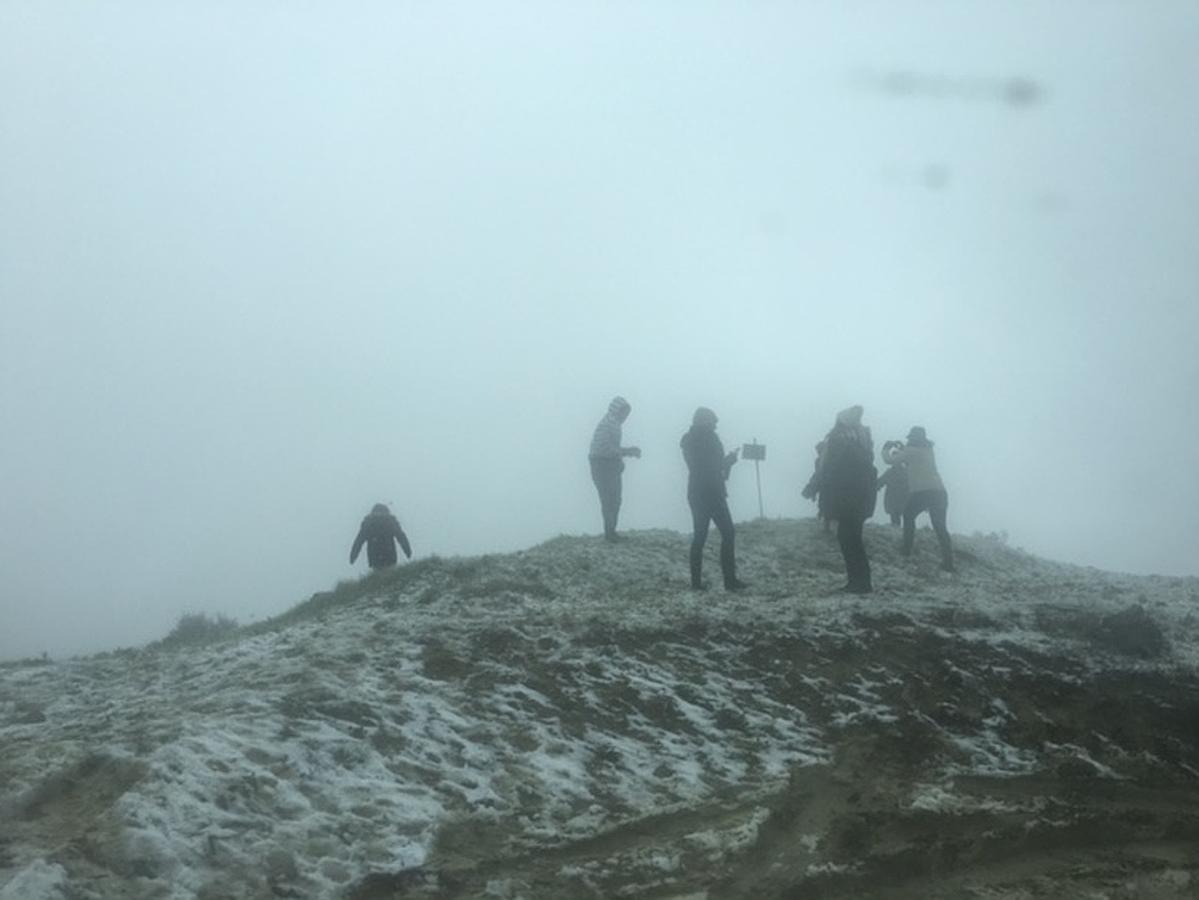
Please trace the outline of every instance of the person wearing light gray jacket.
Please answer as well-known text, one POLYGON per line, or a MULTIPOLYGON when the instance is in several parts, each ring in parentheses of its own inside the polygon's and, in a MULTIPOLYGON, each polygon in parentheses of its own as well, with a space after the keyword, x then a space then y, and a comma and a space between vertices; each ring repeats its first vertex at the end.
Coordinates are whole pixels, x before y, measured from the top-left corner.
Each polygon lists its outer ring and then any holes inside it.
MULTIPOLYGON (((879 491, 885 489, 884 498, 884 510, 890 518, 892 526, 899 527, 902 523, 902 515, 908 499, 908 474, 904 465, 902 463, 889 466, 886 472, 879 476, 876 487, 879 491)), ((883 450, 884 460, 888 451, 893 447, 902 447, 902 442, 896 441, 889 441, 884 444, 883 450)))
POLYGON ((941 568, 946 571, 955 571, 952 543, 947 526, 948 494, 937 469, 933 444, 927 437, 925 429, 915 425, 909 432, 906 445, 897 442, 883 451, 883 461, 892 466, 902 465, 906 470, 908 479, 908 498, 903 510, 903 534, 902 551, 905 556, 912 554, 915 534, 915 521, 921 512, 928 512, 939 543, 942 557, 941 568))
POLYGON ((621 447, 622 426, 631 411, 631 405, 622 396, 616 396, 610 403, 606 414, 597 425, 592 438, 589 453, 589 460, 592 478, 600 499, 605 541, 614 542, 619 539, 616 530, 618 516, 622 500, 622 475, 625 457, 640 458, 641 452, 639 447, 621 447))

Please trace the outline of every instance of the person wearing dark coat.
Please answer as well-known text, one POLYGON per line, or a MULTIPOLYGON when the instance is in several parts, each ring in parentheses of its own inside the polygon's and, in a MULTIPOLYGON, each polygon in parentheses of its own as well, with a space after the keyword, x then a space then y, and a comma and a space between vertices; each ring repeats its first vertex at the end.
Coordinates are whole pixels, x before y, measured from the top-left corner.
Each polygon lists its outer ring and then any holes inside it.
POLYGON ((737 578, 735 562, 734 527, 727 502, 726 481, 732 466, 737 460, 737 450, 726 453, 716 432, 717 416, 712 410, 701 406, 695 412, 691 428, 681 437, 680 444, 689 473, 687 496, 693 519, 693 537, 690 549, 690 565, 691 585, 694 590, 706 589, 702 579, 703 552, 711 522, 715 523, 721 535, 720 561, 725 589, 732 591, 742 590, 749 585, 737 578))
MULTIPOLYGON (((909 490, 907 470, 903 463, 895 462, 878 478, 877 489, 884 489, 884 510, 890 518, 892 526, 896 527, 900 526, 903 512, 908 498, 909 490)), ((897 441, 887 441, 883 447, 884 460, 894 447, 902 447, 902 443, 897 441)))
POLYGON ((826 438, 825 456, 821 468, 820 491, 822 497, 827 499, 829 516, 838 522, 837 537, 846 564, 847 582, 842 591, 865 595, 872 591, 871 569, 863 538, 864 522, 872 516, 875 508, 877 472, 873 464, 873 448, 870 430, 861 423, 863 407, 854 405, 838 414, 835 425, 826 438))
POLYGON ((408 538, 399 523, 385 504, 379 503, 373 507, 371 513, 364 517, 350 553, 350 563, 354 564, 364 544, 367 548, 367 557, 370 568, 376 570, 392 567, 397 563, 396 542, 401 546, 406 558, 410 559, 412 555, 411 547, 408 538))

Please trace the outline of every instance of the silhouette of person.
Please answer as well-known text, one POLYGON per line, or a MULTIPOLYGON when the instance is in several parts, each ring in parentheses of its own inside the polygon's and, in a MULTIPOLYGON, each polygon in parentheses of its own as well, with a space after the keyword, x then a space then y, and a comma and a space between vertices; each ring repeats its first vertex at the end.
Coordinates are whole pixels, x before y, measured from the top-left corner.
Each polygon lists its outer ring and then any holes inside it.
POLYGON ((873 445, 870 429, 862 424, 863 407, 856 405, 840 412, 833 428, 827 435, 824 460, 821 466, 820 487, 821 496, 827 500, 828 515, 837 521, 837 537, 846 566, 847 582, 841 591, 858 594, 872 592, 871 570, 863 536, 864 523, 873 513, 876 501, 876 470, 873 464, 873 445))
POLYGON ((621 447, 622 425, 631 412, 631 406, 623 397, 617 396, 610 402, 607 413, 596 426, 590 446, 589 457, 592 479, 599 495, 605 540, 612 542, 619 540, 617 532, 617 522, 622 499, 622 475, 625 457, 641 458, 640 447, 621 447))
POLYGON ((725 454, 722 443, 716 433, 717 415, 710 409, 701 406, 695 411, 691 428, 681 437, 680 444, 689 473, 687 496, 693 519, 693 537, 690 549, 691 587, 696 590, 706 589, 702 579, 703 552, 709 530, 710 523, 714 522, 721 534, 720 560, 725 589, 733 592, 749 586, 736 577, 734 527, 728 507, 726 481, 732 466, 737 462, 737 450, 725 454))
POLYGON ((408 560, 413 556, 408 538, 399 523, 385 504, 377 503, 362 521, 359 531, 353 543, 350 555, 350 564, 354 564, 364 544, 367 546, 367 560, 372 571, 393 567, 397 562, 395 543, 398 542, 408 560))
MULTIPOLYGON (((907 469, 901 461, 890 465, 878 479, 876 487, 884 490, 884 510, 890 518, 893 527, 901 524, 902 514, 909 495, 907 469)), ((884 461, 892 448, 904 446, 898 441, 887 441, 883 446, 884 461)))
POLYGON ((941 569, 952 572, 956 570, 951 540, 947 526, 948 495, 937 469, 932 442, 927 437, 925 428, 913 425, 909 433, 906 446, 901 444, 883 452, 884 461, 892 465, 904 465, 908 474, 909 495, 903 510, 903 536, 902 551, 905 556, 912 553, 915 534, 915 519, 924 511, 928 512, 939 543, 942 558, 941 569))

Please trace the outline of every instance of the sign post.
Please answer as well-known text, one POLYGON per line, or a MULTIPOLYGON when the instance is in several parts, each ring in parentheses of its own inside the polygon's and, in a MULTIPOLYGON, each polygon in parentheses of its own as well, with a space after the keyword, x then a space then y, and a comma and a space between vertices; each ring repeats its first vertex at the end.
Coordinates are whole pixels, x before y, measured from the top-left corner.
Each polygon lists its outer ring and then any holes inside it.
POLYGON ((759 519, 765 519, 762 497, 760 471, 760 462, 766 459, 766 446, 758 443, 755 437, 751 443, 742 445, 742 458, 746 460, 753 460, 755 464, 755 471, 759 504, 759 519))

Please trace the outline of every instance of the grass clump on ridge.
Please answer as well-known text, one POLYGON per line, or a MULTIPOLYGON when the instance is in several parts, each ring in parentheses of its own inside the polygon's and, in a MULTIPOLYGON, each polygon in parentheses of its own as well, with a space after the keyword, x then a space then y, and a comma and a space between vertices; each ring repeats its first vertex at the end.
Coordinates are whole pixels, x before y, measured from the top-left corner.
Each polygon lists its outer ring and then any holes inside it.
POLYGON ((434 555, 420 560, 392 568, 371 572, 357 579, 340 581, 332 590, 319 592, 278 615, 242 629, 242 634, 256 634, 271 631, 310 619, 319 617, 332 609, 366 598, 385 594, 396 595, 418 582, 442 575, 452 578, 459 577, 460 572, 474 572, 478 562, 470 559, 450 560, 434 555))
POLYGON ((15 670, 29 667, 46 666, 51 665, 51 660, 48 654, 44 652, 40 657, 29 657, 0 661, 0 671, 7 670, 15 670))
POLYGON ((184 613, 169 634, 158 642, 160 647, 167 648, 205 644, 224 638, 238 631, 238 624, 235 619, 219 614, 211 618, 205 613, 184 613))

